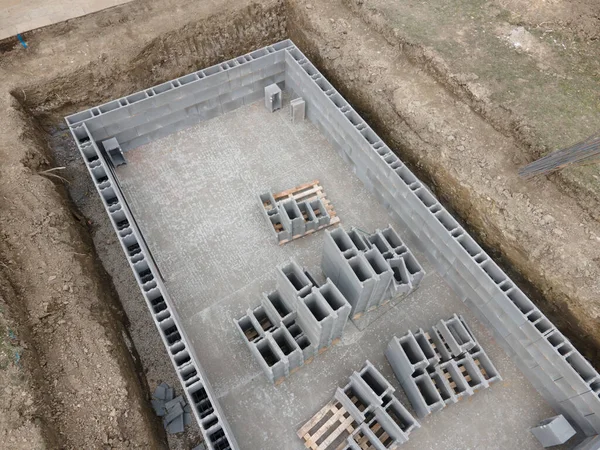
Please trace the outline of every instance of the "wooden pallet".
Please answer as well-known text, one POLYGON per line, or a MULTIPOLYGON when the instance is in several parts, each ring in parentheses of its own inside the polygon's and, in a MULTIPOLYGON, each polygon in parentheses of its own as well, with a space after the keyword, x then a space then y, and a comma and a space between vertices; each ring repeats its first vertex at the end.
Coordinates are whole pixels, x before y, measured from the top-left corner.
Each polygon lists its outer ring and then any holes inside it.
POLYGON ((318 412, 303 426, 298 430, 297 435, 305 441, 305 447, 312 450, 322 450, 333 449, 333 445, 338 444, 334 450, 342 450, 345 446, 344 438, 352 434, 357 427, 356 423, 352 417, 338 401, 334 399, 326 405, 318 412))
MULTIPOLYGON (((312 201, 316 199, 320 199, 324 205, 331 219, 329 223, 318 228, 307 232, 301 235, 292 236, 290 239, 280 241, 278 245, 283 245, 291 241, 305 236, 330 226, 338 224, 340 220, 333 206, 327 197, 322 186, 318 179, 295 187, 294 188, 282 191, 273 195, 275 202, 281 202, 289 199, 293 199, 297 202, 312 201)), ((274 224, 273 227, 278 234, 283 228, 281 224, 274 224)), ((267 203, 263 203, 263 207, 267 210, 271 210, 274 206, 267 203)), ((309 218, 304 213, 304 219, 307 220, 309 218)))

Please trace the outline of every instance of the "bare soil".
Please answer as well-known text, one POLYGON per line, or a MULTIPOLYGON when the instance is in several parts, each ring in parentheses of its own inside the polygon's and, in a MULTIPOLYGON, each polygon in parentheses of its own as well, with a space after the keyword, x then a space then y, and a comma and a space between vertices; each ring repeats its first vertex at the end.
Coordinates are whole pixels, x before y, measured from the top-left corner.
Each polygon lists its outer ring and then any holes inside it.
POLYGON ((497 257, 509 273, 520 278, 522 287, 529 291, 541 308, 578 346, 598 366, 600 342, 600 266, 599 262, 600 224, 553 180, 545 178, 523 183, 516 174, 524 158, 519 139, 502 133, 465 101, 447 88, 448 84, 440 81, 421 63, 402 51, 398 44, 360 8, 362 2, 357 2, 358 9, 346 9, 347 0, 320 3, 298 0, 289 2, 288 31, 290 36, 319 66, 334 84, 370 122, 393 149, 423 177, 446 204, 453 209, 482 244, 497 257))

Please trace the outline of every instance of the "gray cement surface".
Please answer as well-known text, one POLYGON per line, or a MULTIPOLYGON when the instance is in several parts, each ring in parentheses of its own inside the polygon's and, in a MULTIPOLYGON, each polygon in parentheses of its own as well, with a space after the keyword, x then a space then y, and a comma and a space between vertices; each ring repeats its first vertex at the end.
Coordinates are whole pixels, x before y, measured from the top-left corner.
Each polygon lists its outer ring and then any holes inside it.
POLYGON ((332 398, 336 387, 344 385, 350 375, 368 359, 396 386, 396 396, 411 409, 382 352, 392 336, 404 334, 408 329, 426 328, 456 312, 463 315, 505 380, 466 400, 427 417, 403 448, 427 449, 444 448, 526 449, 540 447, 528 429, 554 414, 488 332, 433 269, 402 226, 392 223, 428 273, 418 289, 361 329, 349 321, 342 341, 275 387, 266 380, 231 321, 260 303, 260 293, 275 289, 275 266, 293 257, 315 274, 320 274, 322 231, 279 247, 264 218, 256 197, 259 192, 283 190, 319 178, 345 227, 355 226, 368 232, 384 227, 392 220, 314 126, 308 122, 292 124, 286 102, 282 110, 268 114, 261 101, 126 153, 128 164, 116 169, 125 194, 161 271, 195 351, 214 388, 240 446, 250 449, 304 449, 295 431, 332 398))

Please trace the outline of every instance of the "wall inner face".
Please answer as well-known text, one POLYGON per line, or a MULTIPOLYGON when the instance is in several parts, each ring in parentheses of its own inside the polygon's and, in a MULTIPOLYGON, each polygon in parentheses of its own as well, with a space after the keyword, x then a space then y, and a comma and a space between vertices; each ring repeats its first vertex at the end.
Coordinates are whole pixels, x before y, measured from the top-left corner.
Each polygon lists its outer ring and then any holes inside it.
MULTIPOLYGON (((174 365, 209 448, 239 448, 234 435, 250 436, 245 427, 257 426, 244 399, 260 391, 266 399, 279 397, 267 387, 243 381, 255 375, 240 369, 250 360, 234 353, 219 366, 216 350, 206 343, 212 336, 203 331, 219 317, 235 317, 246 301, 250 307, 273 282, 266 273, 283 259, 293 255, 303 264, 317 266, 320 253, 318 233, 275 255, 258 247, 271 245, 260 210, 242 199, 272 188, 284 190, 309 179, 321 178, 345 225, 360 225, 372 229, 385 227, 386 213, 428 258, 438 284, 451 286, 454 292, 447 295, 432 290, 427 292, 436 298, 449 297, 444 308, 464 311, 483 323, 537 390, 554 409, 564 414, 587 435, 600 431, 600 379, 594 369, 477 244, 300 51, 288 40, 71 116, 66 119, 102 199, 174 365), (299 96, 305 100, 308 123, 291 126, 286 111, 270 114, 260 108, 266 86, 276 83, 287 93, 284 102, 299 96), (115 168, 103 142, 114 137, 128 164, 115 168), (196 262, 179 270, 178 263, 187 257, 196 262), (151 214, 151 210, 169 209, 169 215, 151 214), (206 249, 201 260, 193 248, 206 249), (165 141, 173 148, 172 155, 164 150, 165 141), (179 198, 168 197, 169 192, 179 192, 179 198), (177 131, 192 128, 189 135, 177 131), (343 174, 351 166, 353 176, 343 174), (340 155, 347 165, 336 162, 340 155), (235 299, 243 291, 245 299, 235 299), (196 150, 189 140, 199 143, 196 150)), ((273 428, 290 426, 290 420, 308 419, 320 406, 322 395, 307 393, 301 372, 289 388, 305 400, 290 405, 273 428)), ((327 378, 332 387, 348 368, 342 361, 355 361, 341 353, 325 359, 312 375, 326 377, 327 368, 341 373, 327 378)), ((401 316, 388 315, 387 332, 399 334, 421 323, 403 322, 401 316)), ((375 359, 369 349, 379 342, 359 332, 356 356, 375 359)), ((227 343, 231 348, 244 344, 232 340, 227 343)), ((442 307, 421 299, 434 310, 442 307)), ((233 325, 224 320, 222 328, 233 325)))

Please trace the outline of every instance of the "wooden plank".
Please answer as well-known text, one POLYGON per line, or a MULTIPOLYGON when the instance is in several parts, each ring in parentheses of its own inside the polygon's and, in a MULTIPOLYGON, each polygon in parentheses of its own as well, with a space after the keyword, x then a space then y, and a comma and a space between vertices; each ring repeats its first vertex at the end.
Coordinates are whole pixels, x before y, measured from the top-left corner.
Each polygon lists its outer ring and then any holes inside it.
POLYGON ((280 198, 283 198, 288 196, 298 191, 306 189, 311 187, 317 184, 319 184, 319 180, 313 180, 312 182, 306 183, 287 190, 282 191, 278 193, 273 196, 276 201, 280 198))
MULTIPOLYGON (((312 442, 316 443, 324 434, 328 432, 333 425, 340 420, 341 415, 343 419, 343 416, 346 412, 345 408, 340 408, 334 413, 332 417, 325 422, 316 432, 312 434, 310 438, 312 442)), ((319 444, 319 449, 321 446, 319 444)))
POLYGON ((340 436, 340 434, 344 432, 349 425, 351 425, 354 420, 352 416, 347 417, 349 418, 345 418, 343 422, 328 436, 326 440, 319 445, 318 450, 326 450, 329 446, 331 444, 340 436))
POLYGON ((329 412, 336 402, 334 399, 320 410, 304 425, 298 430, 297 434, 301 439, 329 412))

